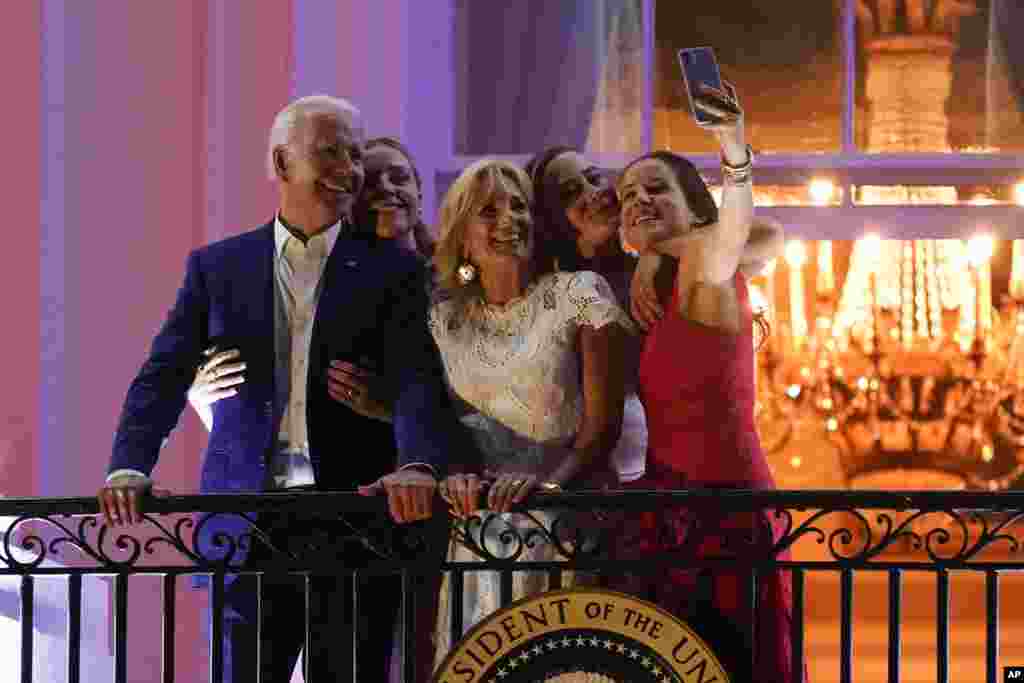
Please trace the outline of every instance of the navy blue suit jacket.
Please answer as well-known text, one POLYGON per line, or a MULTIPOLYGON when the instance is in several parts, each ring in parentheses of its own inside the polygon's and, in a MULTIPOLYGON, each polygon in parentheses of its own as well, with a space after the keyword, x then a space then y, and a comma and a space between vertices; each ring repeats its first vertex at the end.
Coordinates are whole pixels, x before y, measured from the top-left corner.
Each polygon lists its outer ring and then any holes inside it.
MULTIPOLYGON (((340 235, 327 263, 313 327, 308 369, 307 422, 311 457, 318 490, 352 490, 410 462, 430 463, 443 475, 457 436, 457 428, 444 387, 439 356, 427 326, 426 269, 416 256, 392 243, 350 233, 340 235), (393 425, 363 417, 328 396, 325 371, 332 359, 370 359, 396 393, 393 425)), ((202 351, 215 342, 221 349, 238 348, 247 367, 237 395, 213 404, 213 426, 202 468, 202 492, 254 492, 267 489, 268 463, 284 408, 275 373, 274 322, 274 222, 255 230, 192 251, 176 302, 152 344, 151 352, 128 390, 114 443, 110 471, 127 467, 151 474, 163 443, 179 420, 202 351)), ((209 542, 218 530, 236 534, 245 529, 240 519, 220 516, 199 524, 196 543, 201 553, 212 553, 209 542)))

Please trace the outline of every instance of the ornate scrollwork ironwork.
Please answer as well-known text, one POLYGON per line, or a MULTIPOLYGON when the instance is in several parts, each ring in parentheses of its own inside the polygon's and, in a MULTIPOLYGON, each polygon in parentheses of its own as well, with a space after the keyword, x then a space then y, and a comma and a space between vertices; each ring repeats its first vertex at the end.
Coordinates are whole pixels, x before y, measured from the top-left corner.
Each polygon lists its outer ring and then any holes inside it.
POLYGON ((445 562, 445 550, 451 539, 467 547, 478 562, 502 564, 528 559, 566 568, 565 562, 597 563, 612 570, 618 560, 632 560, 660 552, 682 567, 695 558, 767 562, 788 560, 792 551, 812 544, 815 560, 840 564, 885 564, 893 559, 923 561, 949 568, 984 566, 997 551, 1000 563, 1016 562, 1024 544, 1024 505, 981 502, 951 494, 936 500, 892 494, 836 496, 837 505, 823 505, 829 498, 819 495, 814 504, 786 504, 786 492, 760 494, 757 506, 744 501, 742 493, 708 504, 708 499, 682 492, 666 500, 631 493, 628 498, 588 497, 588 506, 561 504, 557 496, 546 495, 544 504, 506 514, 487 514, 462 520, 441 518, 430 524, 394 525, 383 511, 368 513, 364 507, 351 514, 335 503, 326 511, 305 511, 300 504, 286 512, 324 524, 295 538, 266 527, 260 514, 218 510, 168 519, 164 513, 146 512, 143 523, 132 528, 110 527, 97 515, 75 515, 70 512, 43 513, 36 510, 14 517, 0 543, 0 574, 32 574, 53 561, 84 571, 131 572, 157 560, 165 568, 169 554, 173 568, 200 573, 241 570, 244 556, 258 543, 274 564, 298 570, 332 566, 355 546, 365 550, 364 556, 397 566, 414 563, 422 570, 445 562))
POLYGON ((994 523, 992 515, 952 508, 909 510, 902 512, 843 507, 812 510, 805 519, 797 521, 798 508, 772 507, 752 516, 750 512, 721 513, 705 516, 680 504, 650 512, 604 514, 596 510, 589 513, 593 528, 585 529, 577 512, 568 523, 562 514, 539 515, 533 510, 504 517, 495 515, 458 520, 453 524, 453 537, 482 561, 508 563, 520 559, 526 549, 542 542, 551 546, 558 561, 635 559, 645 554, 668 553, 683 567, 689 559, 736 559, 759 562, 791 559, 786 554, 806 542, 825 546, 826 556, 820 560, 841 565, 888 562, 887 551, 895 551, 921 555, 908 558, 949 567, 976 565, 982 551, 998 548, 1018 554, 1024 545, 1009 529, 1024 520, 1024 511, 1009 511, 994 523), (563 526, 572 528, 570 543, 559 529, 563 526))
POLYGON ((526 552, 545 546, 550 547, 552 561, 569 562, 584 559, 599 559, 606 556, 610 543, 610 515, 604 511, 586 510, 567 510, 549 511, 526 510, 503 514, 484 513, 452 521, 452 539, 466 547, 476 557, 483 561, 511 562, 521 559, 526 552))
POLYGON ((19 573, 30 573, 48 561, 60 557, 63 546, 71 546, 81 554, 81 559, 91 560, 97 566, 117 571, 133 567, 143 553, 143 543, 133 536, 125 533, 116 533, 93 517, 78 517, 77 524, 67 525, 60 518, 68 519, 69 515, 23 515, 12 521, 3 537, 3 551, 0 559, 9 569, 19 573), (108 549, 111 542, 120 551, 128 555, 120 560, 108 549), (42 530, 46 528, 58 530, 58 534, 46 540, 42 530), (96 529, 95 539, 90 538, 90 529, 96 529), (29 559, 23 559, 19 550, 29 555, 29 559))
POLYGON ((556 523, 554 518, 548 523, 533 511, 523 511, 511 513, 484 513, 473 515, 461 520, 453 520, 452 529, 453 539, 464 546, 479 559, 485 561, 517 561, 523 557, 524 552, 542 545, 551 545, 556 551, 560 549, 547 525, 556 523))

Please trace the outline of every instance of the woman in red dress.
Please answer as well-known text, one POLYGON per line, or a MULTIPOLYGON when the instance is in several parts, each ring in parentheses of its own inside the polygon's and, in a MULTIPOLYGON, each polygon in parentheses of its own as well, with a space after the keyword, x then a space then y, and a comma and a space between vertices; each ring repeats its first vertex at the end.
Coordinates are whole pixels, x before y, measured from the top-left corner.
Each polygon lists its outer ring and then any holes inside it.
MULTIPOLYGON (((638 252, 653 251, 679 260, 674 280, 662 293, 665 315, 650 328, 641 354, 638 390, 646 412, 649 438, 646 475, 626 487, 637 489, 773 489, 774 483, 756 431, 754 417, 754 324, 745 279, 737 268, 753 217, 750 152, 744 141, 742 111, 730 96, 710 90, 695 98, 695 105, 718 118, 711 130, 721 142, 724 185, 721 210, 717 208, 697 170, 689 161, 669 152, 654 152, 636 160, 626 167, 618 183, 624 239, 638 252)), ((786 683, 804 680, 793 672, 790 633, 792 599, 788 572, 759 571, 756 610, 752 613, 751 573, 743 561, 767 557, 780 535, 779 520, 767 512, 733 513, 709 506, 646 513, 630 520, 631 529, 619 548, 630 557, 682 552, 684 557, 740 556, 735 569, 713 569, 708 581, 701 581, 696 570, 630 576, 614 586, 693 620, 695 627, 717 623, 708 635, 723 652, 721 639, 743 637, 748 647, 742 656, 729 658, 735 680, 786 683), (710 596, 694 600, 710 587, 710 596)))

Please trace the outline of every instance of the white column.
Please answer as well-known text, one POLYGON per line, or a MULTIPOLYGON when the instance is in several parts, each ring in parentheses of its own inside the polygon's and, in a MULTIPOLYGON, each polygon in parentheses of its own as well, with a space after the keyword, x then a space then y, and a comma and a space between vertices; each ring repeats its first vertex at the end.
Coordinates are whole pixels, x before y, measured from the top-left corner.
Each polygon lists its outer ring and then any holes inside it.
MULTIPOLYGON (((69 489, 63 461, 69 458, 68 447, 70 443, 64 428, 68 410, 64 396, 72 381, 70 364, 64 361, 65 331, 65 255, 67 251, 65 236, 66 203, 64 159, 66 107, 65 87, 66 51, 78 52, 75 30, 67 38, 63 3, 50 0, 42 4, 40 21, 41 82, 41 148, 39 153, 41 182, 45 190, 38 208, 40 221, 35 227, 39 232, 40 318, 39 322, 40 402, 37 461, 39 476, 37 495, 60 495, 69 489)), ((98 471, 90 481, 96 481, 102 475, 98 471)))
POLYGON ((40 202, 43 192, 41 168, 42 85, 38 68, 28 68, 41 63, 40 11, 36 3, 11 3, 4 11, 4 18, 0 25, 0 82, 7 97, 3 116, 9 163, 2 175, 5 194, 3 213, 7 227, 4 241, 7 257, 0 273, 0 291, 5 292, 5 329, 0 374, 4 379, 4 388, 0 398, 0 496, 36 496, 40 392, 39 384, 40 284, 39 260, 40 248, 40 202))
POLYGON ((369 136, 387 135, 399 138, 411 148, 424 180, 424 214, 431 223, 435 209, 434 172, 452 153, 452 129, 454 114, 453 39, 454 9, 452 0, 417 2, 410 0, 378 0, 374 2, 324 3, 317 0, 294 0, 293 8, 295 69, 292 84, 292 96, 323 92, 350 98, 363 111, 369 136))
MULTIPOLYGON (((205 14, 202 0, 150 3, 121 0, 87 3, 46 0, 42 3, 43 127, 40 282, 41 286, 41 372, 39 493, 51 496, 93 496, 104 479, 117 419, 128 386, 148 351, 149 343, 174 300, 188 251, 201 241, 203 230, 203 45, 205 14)), ((159 680, 159 603, 152 587, 132 581, 129 609, 129 680, 142 682, 159 680)), ((175 433, 154 474, 162 486, 178 491, 194 489, 198 480, 199 442, 194 420, 175 433)), ((192 597, 182 594, 177 665, 181 679, 197 679, 198 611, 185 609, 192 597)))
POLYGON ((453 0, 435 0, 429 3, 417 2, 410 3, 408 21, 411 28, 407 42, 408 50, 404 57, 408 91, 407 100, 411 104, 404 122, 404 134, 419 166, 424 185, 423 215, 428 224, 436 226, 436 214, 440 203, 436 178, 438 169, 450 167, 450 160, 455 150, 455 32, 455 4, 453 0))
POLYGON ((215 241, 262 225, 272 218, 277 206, 276 190, 267 176, 265 159, 268 134, 274 115, 292 99, 290 89, 293 67, 292 2, 282 1, 259 3, 258 8, 247 0, 207 0, 203 72, 206 103, 203 122, 204 152, 201 165, 195 169, 198 178, 205 168, 204 206, 199 215, 206 221, 203 241, 215 241))
POLYGON ((363 111, 369 135, 389 135, 402 138, 405 133, 403 124, 406 105, 406 57, 409 53, 409 14, 413 6, 427 4, 433 11, 435 3, 416 3, 409 0, 378 0, 367 2, 326 3, 316 0, 294 0, 293 8, 295 69, 292 94, 298 96, 322 92, 349 98, 363 111))
MULTIPOLYGON (((50 495, 81 495, 94 493, 109 459, 112 437, 126 388, 148 351, 148 344, 172 302, 182 276, 185 257, 201 236, 201 209, 197 167, 201 162, 200 51, 194 2, 182 2, 151 6, 123 0, 101 4, 49 1, 43 4, 44 87, 43 236, 42 277, 45 312, 43 323, 44 398, 44 492, 50 495)), ((178 465, 185 455, 173 447, 160 460, 178 465)))

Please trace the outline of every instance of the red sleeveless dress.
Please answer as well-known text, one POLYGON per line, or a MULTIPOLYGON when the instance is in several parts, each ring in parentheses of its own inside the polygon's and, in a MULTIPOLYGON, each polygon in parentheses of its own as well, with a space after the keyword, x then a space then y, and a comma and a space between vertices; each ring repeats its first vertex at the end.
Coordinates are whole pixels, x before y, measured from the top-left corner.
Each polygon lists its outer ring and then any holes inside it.
MULTIPOLYGON (((753 324, 745 278, 738 272, 734 280, 741 308, 741 332, 734 334, 680 317, 676 287, 669 312, 652 327, 644 343, 639 367, 639 393, 645 409, 648 428, 647 474, 625 487, 643 490, 697 488, 774 489, 774 482, 756 431, 753 411, 755 394, 753 324)), ((781 536, 781 521, 768 513, 729 513, 716 507, 673 509, 631 516, 619 550, 626 556, 683 551, 684 556, 767 556, 769 547, 781 536), (695 523, 723 531, 686 543, 695 523), (748 538, 745 544, 727 541, 737 533, 748 538)), ((665 574, 628 577, 614 587, 648 600, 698 624, 701 618, 694 610, 694 596, 711 587, 711 596, 702 604, 726 625, 727 635, 752 639, 750 573, 715 569, 709 581, 700 581, 695 570, 671 570, 665 574)), ((752 680, 765 683, 786 683, 804 680, 792 673, 790 637, 792 598, 789 571, 761 574, 757 598, 756 641, 753 664, 748 651, 737 667, 752 680)), ((712 644, 721 653, 722 643, 712 644)))

